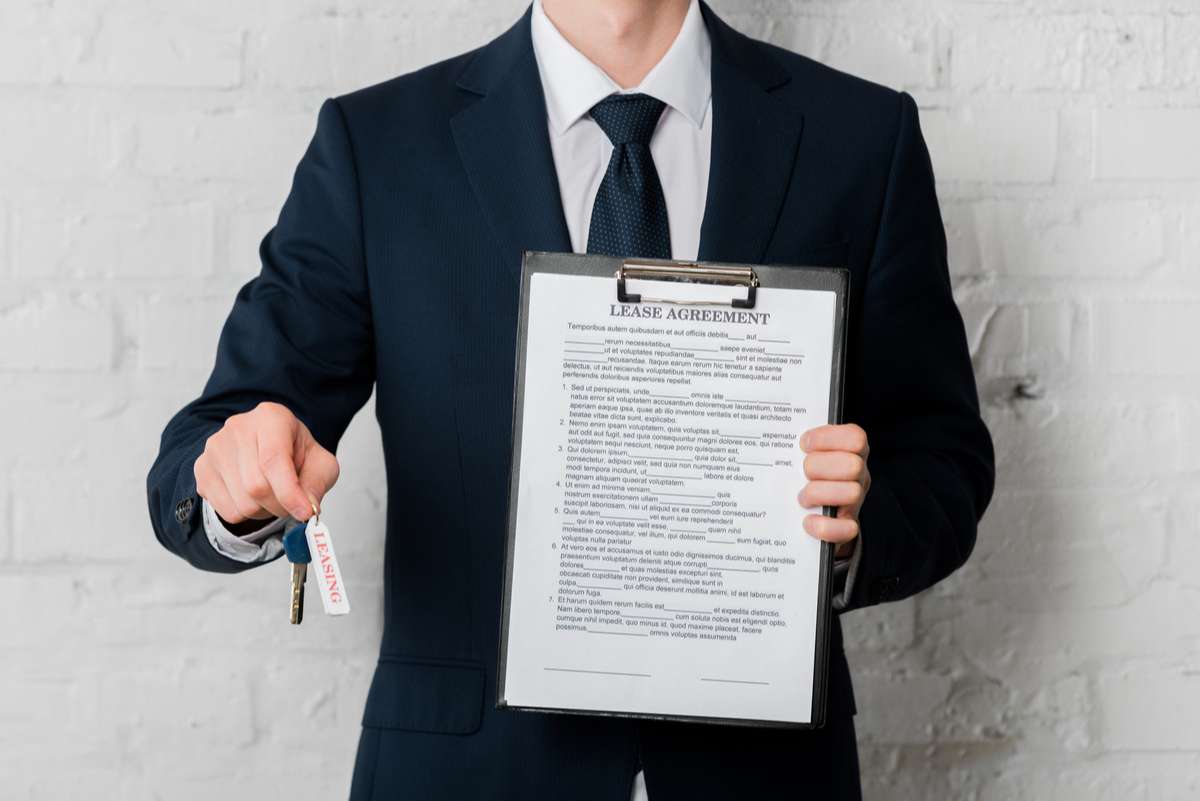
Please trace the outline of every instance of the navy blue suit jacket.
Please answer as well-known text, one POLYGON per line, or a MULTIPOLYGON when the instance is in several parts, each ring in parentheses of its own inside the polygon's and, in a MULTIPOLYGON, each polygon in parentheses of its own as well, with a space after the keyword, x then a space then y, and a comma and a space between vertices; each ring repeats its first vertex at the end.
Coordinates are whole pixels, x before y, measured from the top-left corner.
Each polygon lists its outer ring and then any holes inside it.
MULTIPOLYGON (((231 572, 249 567, 215 553, 203 531, 192 470, 206 439, 230 416, 270 399, 290 407, 324 446, 333 451, 352 417, 374 390, 388 478, 384 629, 380 659, 367 704, 352 790, 354 799, 627 799, 634 770, 644 767, 652 801, 732 798, 857 797, 858 784, 851 715, 855 708, 838 625, 833 630, 828 727, 816 732, 771 731, 496 711, 494 700, 521 250, 569 251, 527 15, 484 48, 325 103, 277 225, 261 244, 262 273, 241 290, 220 339, 216 365, 202 395, 169 422, 148 481, 151 520, 160 543, 201 569, 231 572)), ((863 554, 849 609, 913 595, 949 574, 967 559, 993 485, 993 450, 981 417, 962 322, 953 301, 932 171, 912 99, 732 31, 704 6, 713 48, 712 85, 715 112, 710 185, 700 244, 701 260, 852 267, 845 420, 860 423, 870 435, 873 484, 861 513, 863 554)))

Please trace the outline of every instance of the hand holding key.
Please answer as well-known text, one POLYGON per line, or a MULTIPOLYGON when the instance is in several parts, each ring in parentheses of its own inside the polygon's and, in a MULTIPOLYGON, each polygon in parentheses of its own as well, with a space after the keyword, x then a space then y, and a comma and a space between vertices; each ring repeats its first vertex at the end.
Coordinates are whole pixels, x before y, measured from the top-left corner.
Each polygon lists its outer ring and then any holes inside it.
POLYGON ((208 439, 203 453, 193 465, 198 493, 209 502, 223 521, 234 526, 247 521, 289 516, 300 521, 307 519, 339 477, 339 466, 334 455, 317 443, 305 425, 281 404, 263 402, 251 411, 230 417, 221 429, 208 439))

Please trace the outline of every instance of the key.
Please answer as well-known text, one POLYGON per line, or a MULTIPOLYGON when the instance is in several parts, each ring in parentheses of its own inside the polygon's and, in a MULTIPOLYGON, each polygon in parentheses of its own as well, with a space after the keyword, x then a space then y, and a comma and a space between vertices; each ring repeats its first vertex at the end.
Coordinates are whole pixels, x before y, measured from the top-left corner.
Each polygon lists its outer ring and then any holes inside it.
POLYGON ((312 560, 303 523, 286 532, 282 541, 286 557, 291 564, 291 589, 290 620, 291 624, 300 624, 303 618, 304 592, 308 565, 312 560))

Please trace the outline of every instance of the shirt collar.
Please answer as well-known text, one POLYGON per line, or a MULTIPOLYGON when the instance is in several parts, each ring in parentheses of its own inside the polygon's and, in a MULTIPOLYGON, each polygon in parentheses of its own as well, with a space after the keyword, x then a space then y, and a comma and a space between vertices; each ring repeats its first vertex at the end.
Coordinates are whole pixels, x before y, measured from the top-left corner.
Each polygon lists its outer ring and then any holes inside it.
POLYGON ((532 41, 544 93, 550 126, 556 135, 561 135, 602 99, 615 92, 642 93, 655 97, 682 114, 698 128, 702 126, 711 95, 711 42, 700 12, 698 0, 692 0, 678 35, 667 52, 645 77, 639 86, 629 90, 622 90, 618 84, 567 41, 544 13, 540 0, 534 0, 531 21, 532 41))

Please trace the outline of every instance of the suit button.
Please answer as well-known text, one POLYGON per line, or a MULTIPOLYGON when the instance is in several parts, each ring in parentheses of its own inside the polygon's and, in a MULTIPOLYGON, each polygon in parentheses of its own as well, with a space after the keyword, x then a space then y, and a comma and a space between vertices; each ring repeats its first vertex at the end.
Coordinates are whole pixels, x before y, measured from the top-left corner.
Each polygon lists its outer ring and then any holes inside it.
POLYGON ((193 509, 194 503, 192 498, 186 498, 178 504, 175 509, 175 517, 178 523, 185 524, 189 518, 193 509))

